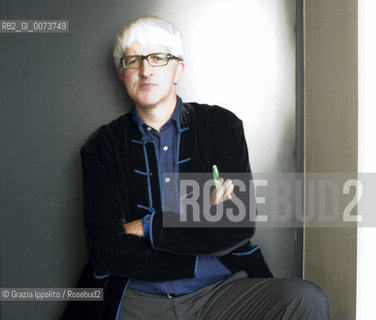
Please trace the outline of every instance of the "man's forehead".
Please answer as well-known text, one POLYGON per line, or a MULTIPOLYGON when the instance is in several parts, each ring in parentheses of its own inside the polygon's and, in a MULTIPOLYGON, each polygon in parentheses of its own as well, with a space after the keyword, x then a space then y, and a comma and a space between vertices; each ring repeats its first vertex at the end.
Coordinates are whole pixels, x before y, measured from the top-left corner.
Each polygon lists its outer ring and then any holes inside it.
POLYGON ((149 44, 151 43, 146 44, 142 44, 138 41, 134 41, 130 46, 126 48, 125 53, 127 55, 146 55, 152 53, 169 53, 169 51, 166 45, 158 44, 149 44))

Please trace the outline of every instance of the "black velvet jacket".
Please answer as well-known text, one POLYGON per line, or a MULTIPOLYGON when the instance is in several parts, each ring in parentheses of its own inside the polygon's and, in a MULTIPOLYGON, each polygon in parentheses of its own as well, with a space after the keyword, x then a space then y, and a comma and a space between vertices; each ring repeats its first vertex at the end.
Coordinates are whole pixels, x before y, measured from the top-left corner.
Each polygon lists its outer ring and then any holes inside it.
MULTIPOLYGON (((114 319, 120 302, 123 290, 128 278, 150 281, 172 280, 193 277, 197 255, 217 255, 221 262, 233 272, 245 270, 249 277, 270 277, 271 273, 264 261, 260 250, 253 250, 249 239, 254 235, 254 227, 244 228, 162 228, 162 216, 170 214, 162 211, 160 184, 161 177, 158 168, 158 155, 152 142, 143 140, 131 113, 127 113, 109 124, 101 127, 90 137, 81 150, 83 173, 84 219, 89 261, 82 274, 78 283, 78 287, 104 287, 104 302, 70 303, 64 314, 63 319, 114 319), (126 234, 123 224, 138 219, 154 212, 152 223, 152 246, 150 240, 130 234, 126 234), (96 274, 108 274, 111 276, 93 277, 94 270, 96 274)), ((179 172, 211 172, 211 165, 216 163, 222 172, 243 172, 251 176, 247 148, 242 123, 233 113, 217 106, 199 105, 195 103, 181 103, 180 126, 178 130, 178 144, 179 156, 176 164, 179 172)))

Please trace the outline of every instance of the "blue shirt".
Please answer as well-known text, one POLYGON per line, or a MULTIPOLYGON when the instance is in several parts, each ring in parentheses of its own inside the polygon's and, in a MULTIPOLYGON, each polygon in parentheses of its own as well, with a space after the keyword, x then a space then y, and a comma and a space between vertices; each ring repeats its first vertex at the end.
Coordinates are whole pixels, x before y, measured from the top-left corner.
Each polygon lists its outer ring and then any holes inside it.
MULTIPOLYGON (((203 287, 224 279, 231 275, 231 271, 227 268, 214 256, 196 256, 195 276, 191 278, 169 281, 152 282, 136 280, 131 279, 128 286, 129 288, 144 292, 153 293, 166 293, 178 295, 186 294, 197 290, 203 287)), ((133 109, 133 119, 137 124, 145 140, 153 140, 159 155, 160 169, 160 176, 163 177, 163 173, 169 173, 178 171, 175 165, 178 156, 177 151, 178 132, 180 117, 181 99, 177 96, 177 103, 171 117, 161 129, 160 134, 154 129, 147 125, 141 118, 135 109, 133 109)), ((144 236, 150 238, 149 214, 143 218, 144 236)), ((176 200, 178 204, 179 196, 177 189, 175 194, 166 201, 173 201, 171 198, 176 200)), ((164 179, 170 179, 167 175, 164 179)), ((168 180, 163 182, 168 184, 168 180)), ((175 204, 169 204, 172 206, 175 204)))

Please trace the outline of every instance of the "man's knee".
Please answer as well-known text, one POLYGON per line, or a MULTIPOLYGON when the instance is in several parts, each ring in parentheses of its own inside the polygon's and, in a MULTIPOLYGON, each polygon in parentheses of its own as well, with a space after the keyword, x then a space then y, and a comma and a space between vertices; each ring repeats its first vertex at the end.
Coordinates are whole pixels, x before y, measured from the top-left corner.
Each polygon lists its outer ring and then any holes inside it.
POLYGON ((296 312, 299 314, 303 313, 308 316, 309 314, 309 319, 329 319, 329 311, 327 297, 325 293, 321 289, 321 288, 309 281, 297 278, 292 279, 287 279, 286 283, 283 285, 285 292, 285 298, 287 302, 291 308, 296 308, 296 312))
POLYGON ((326 295, 321 288, 309 281, 301 279, 296 279, 298 283, 300 284, 296 286, 302 298, 303 299, 316 304, 319 306, 326 307, 328 303, 327 301, 327 297, 326 295))

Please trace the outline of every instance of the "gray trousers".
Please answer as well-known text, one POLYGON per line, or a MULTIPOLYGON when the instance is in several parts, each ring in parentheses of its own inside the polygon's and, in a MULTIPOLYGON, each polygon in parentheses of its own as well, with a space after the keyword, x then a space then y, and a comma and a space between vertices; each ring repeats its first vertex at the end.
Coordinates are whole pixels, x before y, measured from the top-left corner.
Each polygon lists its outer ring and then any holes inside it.
POLYGON ((265 279, 247 278, 246 272, 239 272, 225 280, 202 288, 195 292, 180 296, 173 297, 167 295, 149 294, 130 289, 126 290, 121 307, 119 320, 133 320, 155 320, 225 320, 300 319, 309 320, 313 319, 322 320, 329 319, 328 305, 326 296, 320 288, 310 282, 296 278, 269 278, 265 279))

